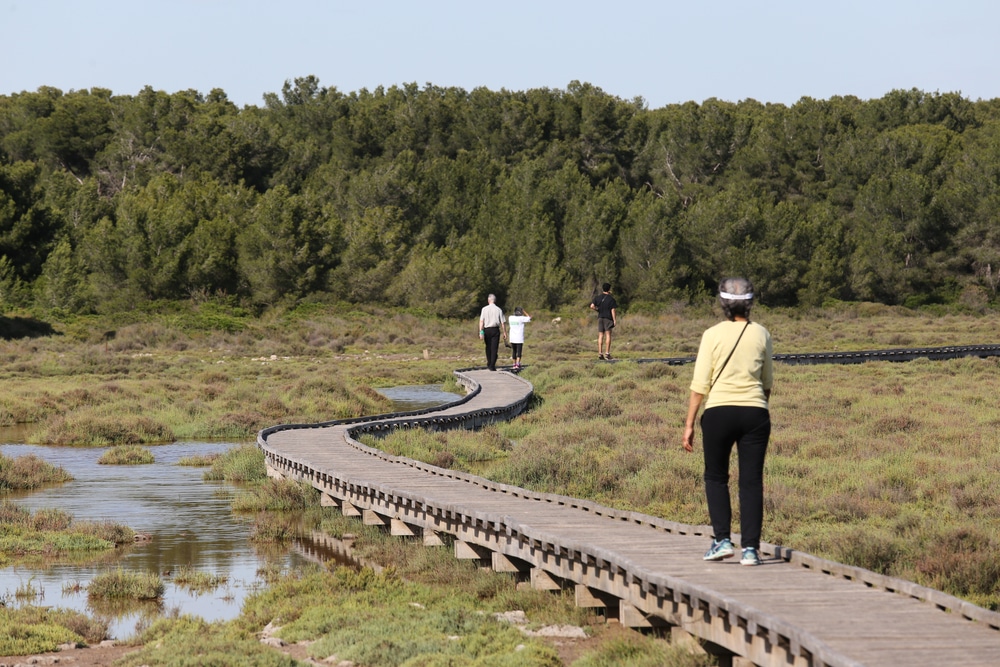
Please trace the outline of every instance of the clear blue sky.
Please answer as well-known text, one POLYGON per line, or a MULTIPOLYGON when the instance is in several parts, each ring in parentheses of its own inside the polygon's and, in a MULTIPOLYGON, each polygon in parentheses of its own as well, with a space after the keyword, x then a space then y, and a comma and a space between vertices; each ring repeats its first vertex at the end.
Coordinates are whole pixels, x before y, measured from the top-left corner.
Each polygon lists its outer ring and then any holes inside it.
POLYGON ((926 92, 959 92, 972 100, 1000 98, 1000 3, 995 0, 673 0, 617 2, 587 0, 479 2, 472 0, 377 1, 371 0, 0 0, 0 95, 52 86, 65 91, 101 87, 132 96, 148 85, 168 92, 222 88, 237 105, 261 105, 264 92, 280 92, 284 81, 311 74, 343 92, 408 83, 492 89, 565 88, 573 80, 587 82, 626 100, 641 96, 651 108, 710 97, 791 104, 804 96, 823 99, 842 94, 875 99, 894 89, 918 88, 926 92))

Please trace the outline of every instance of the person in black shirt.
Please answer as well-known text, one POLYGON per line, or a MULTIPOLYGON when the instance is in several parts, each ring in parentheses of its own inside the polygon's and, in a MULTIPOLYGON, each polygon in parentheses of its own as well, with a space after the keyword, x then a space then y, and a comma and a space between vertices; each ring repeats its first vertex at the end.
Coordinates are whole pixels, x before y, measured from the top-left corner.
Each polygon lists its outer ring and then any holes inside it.
POLYGON ((612 329, 617 325, 617 304, 614 298, 610 293, 611 287, 610 283, 603 283, 602 288, 602 293, 596 297, 590 305, 591 309, 596 310, 598 314, 598 337, 599 359, 606 360, 611 360, 611 349, 612 329))

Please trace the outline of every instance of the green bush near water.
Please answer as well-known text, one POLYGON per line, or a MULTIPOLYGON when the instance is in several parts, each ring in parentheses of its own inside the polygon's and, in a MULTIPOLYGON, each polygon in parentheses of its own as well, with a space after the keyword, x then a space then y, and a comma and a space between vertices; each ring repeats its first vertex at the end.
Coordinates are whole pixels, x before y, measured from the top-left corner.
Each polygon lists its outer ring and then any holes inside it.
POLYGON ((55 466, 32 454, 12 458, 0 454, 0 492, 16 490, 25 490, 36 489, 45 485, 73 481, 72 475, 61 467, 55 466))
POLYGON ((231 624, 221 623, 208 623, 200 618, 187 615, 176 618, 162 618, 155 621, 134 640, 141 648, 122 657, 115 663, 116 667, 190 667, 199 666, 252 667, 302 667, 306 664, 264 645, 254 635, 241 635, 233 631, 231 624))
POLYGON ((266 472, 263 453, 255 444, 247 444, 235 447, 225 452, 211 463, 211 468, 202 475, 205 480, 212 480, 234 482, 259 482, 266 479, 266 472))
POLYGON ((55 651, 60 645, 67 644, 79 645, 97 643, 107 638, 108 623, 71 610, 24 606, 16 608, 0 605, 0 655, 27 655, 55 651))
POLYGON ((316 493, 312 487, 306 484, 284 479, 266 479, 261 483, 239 491, 231 501, 231 506, 235 512, 286 511, 304 509, 314 497, 316 493))
POLYGON ((155 462, 155 456, 150 450, 144 447, 131 445, 121 445, 112 448, 105 452, 98 460, 98 464, 117 465, 134 465, 151 464, 155 462))
POLYGON ((96 575, 87 586, 88 597, 110 599, 149 600, 161 598, 166 586, 156 573, 133 571, 128 571, 118 568, 102 572, 96 575))
POLYGON ((42 559, 51 560, 66 557, 103 552, 134 541, 134 531, 124 525, 103 521, 89 521, 77 522, 67 513, 56 508, 31 511, 14 502, 3 500, 0 504, 0 565, 42 559))
POLYGON ((200 467, 208 467, 212 466, 215 460, 219 458, 220 454, 210 454, 208 455, 195 455, 183 457, 177 461, 177 466, 200 467))
POLYGON ((289 642, 310 640, 309 654, 319 661, 335 654, 339 659, 372 666, 453 664, 460 665, 496 665, 554 667, 561 664, 554 650, 538 639, 526 637, 515 628, 492 617, 492 609, 467 593, 401 581, 392 571, 376 574, 369 569, 355 570, 340 567, 331 573, 316 569, 285 577, 265 591, 249 597, 237 625, 247 632, 280 618, 278 636, 289 642))
POLYGON ((180 567, 173 575, 172 580, 178 586, 195 593, 203 593, 211 591, 227 583, 229 578, 225 575, 220 575, 198 570, 185 565, 180 567))

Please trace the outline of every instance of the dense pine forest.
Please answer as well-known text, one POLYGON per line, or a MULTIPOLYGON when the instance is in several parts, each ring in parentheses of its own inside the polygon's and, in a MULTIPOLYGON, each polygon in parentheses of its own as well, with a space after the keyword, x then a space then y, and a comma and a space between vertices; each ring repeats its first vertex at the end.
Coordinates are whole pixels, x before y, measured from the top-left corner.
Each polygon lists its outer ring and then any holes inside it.
POLYGON ((404 306, 447 317, 477 313, 486 292, 496 292, 501 303, 551 310, 587 304, 599 283, 610 281, 626 309, 649 310, 701 300, 725 273, 751 276, 763 303, 774 306, 817 306, 837 299, 917 306, 942 303, 979 312, 997 303, 1000 267, 1000 100, 971 101, 958 94, 895 90, 876 100, 803 98, 793 106, 709 99, 650 110, 642 99, 622 100, 586 83, 573 82, 564 90, 491 91, 411 85, 343 93, 310 76, 290 81, 259 106, 236 107, 222 90, 165 93, 148 87, 133 97, 98 88, 64 93, 54 87, 0 97, 0 309, 45 313, 115 312, 169 300, 226 299, 253 310, 305 300, 404 306))

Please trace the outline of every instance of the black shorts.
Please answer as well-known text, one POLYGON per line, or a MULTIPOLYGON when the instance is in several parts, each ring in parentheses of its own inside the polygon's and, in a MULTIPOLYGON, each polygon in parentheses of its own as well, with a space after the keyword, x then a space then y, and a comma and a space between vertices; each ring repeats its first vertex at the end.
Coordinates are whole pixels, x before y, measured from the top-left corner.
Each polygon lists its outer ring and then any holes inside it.
POLYGON ((609 318, 602 318, 598 317, 598 333, 610 332, 614 327, 614 320, 609 318))

